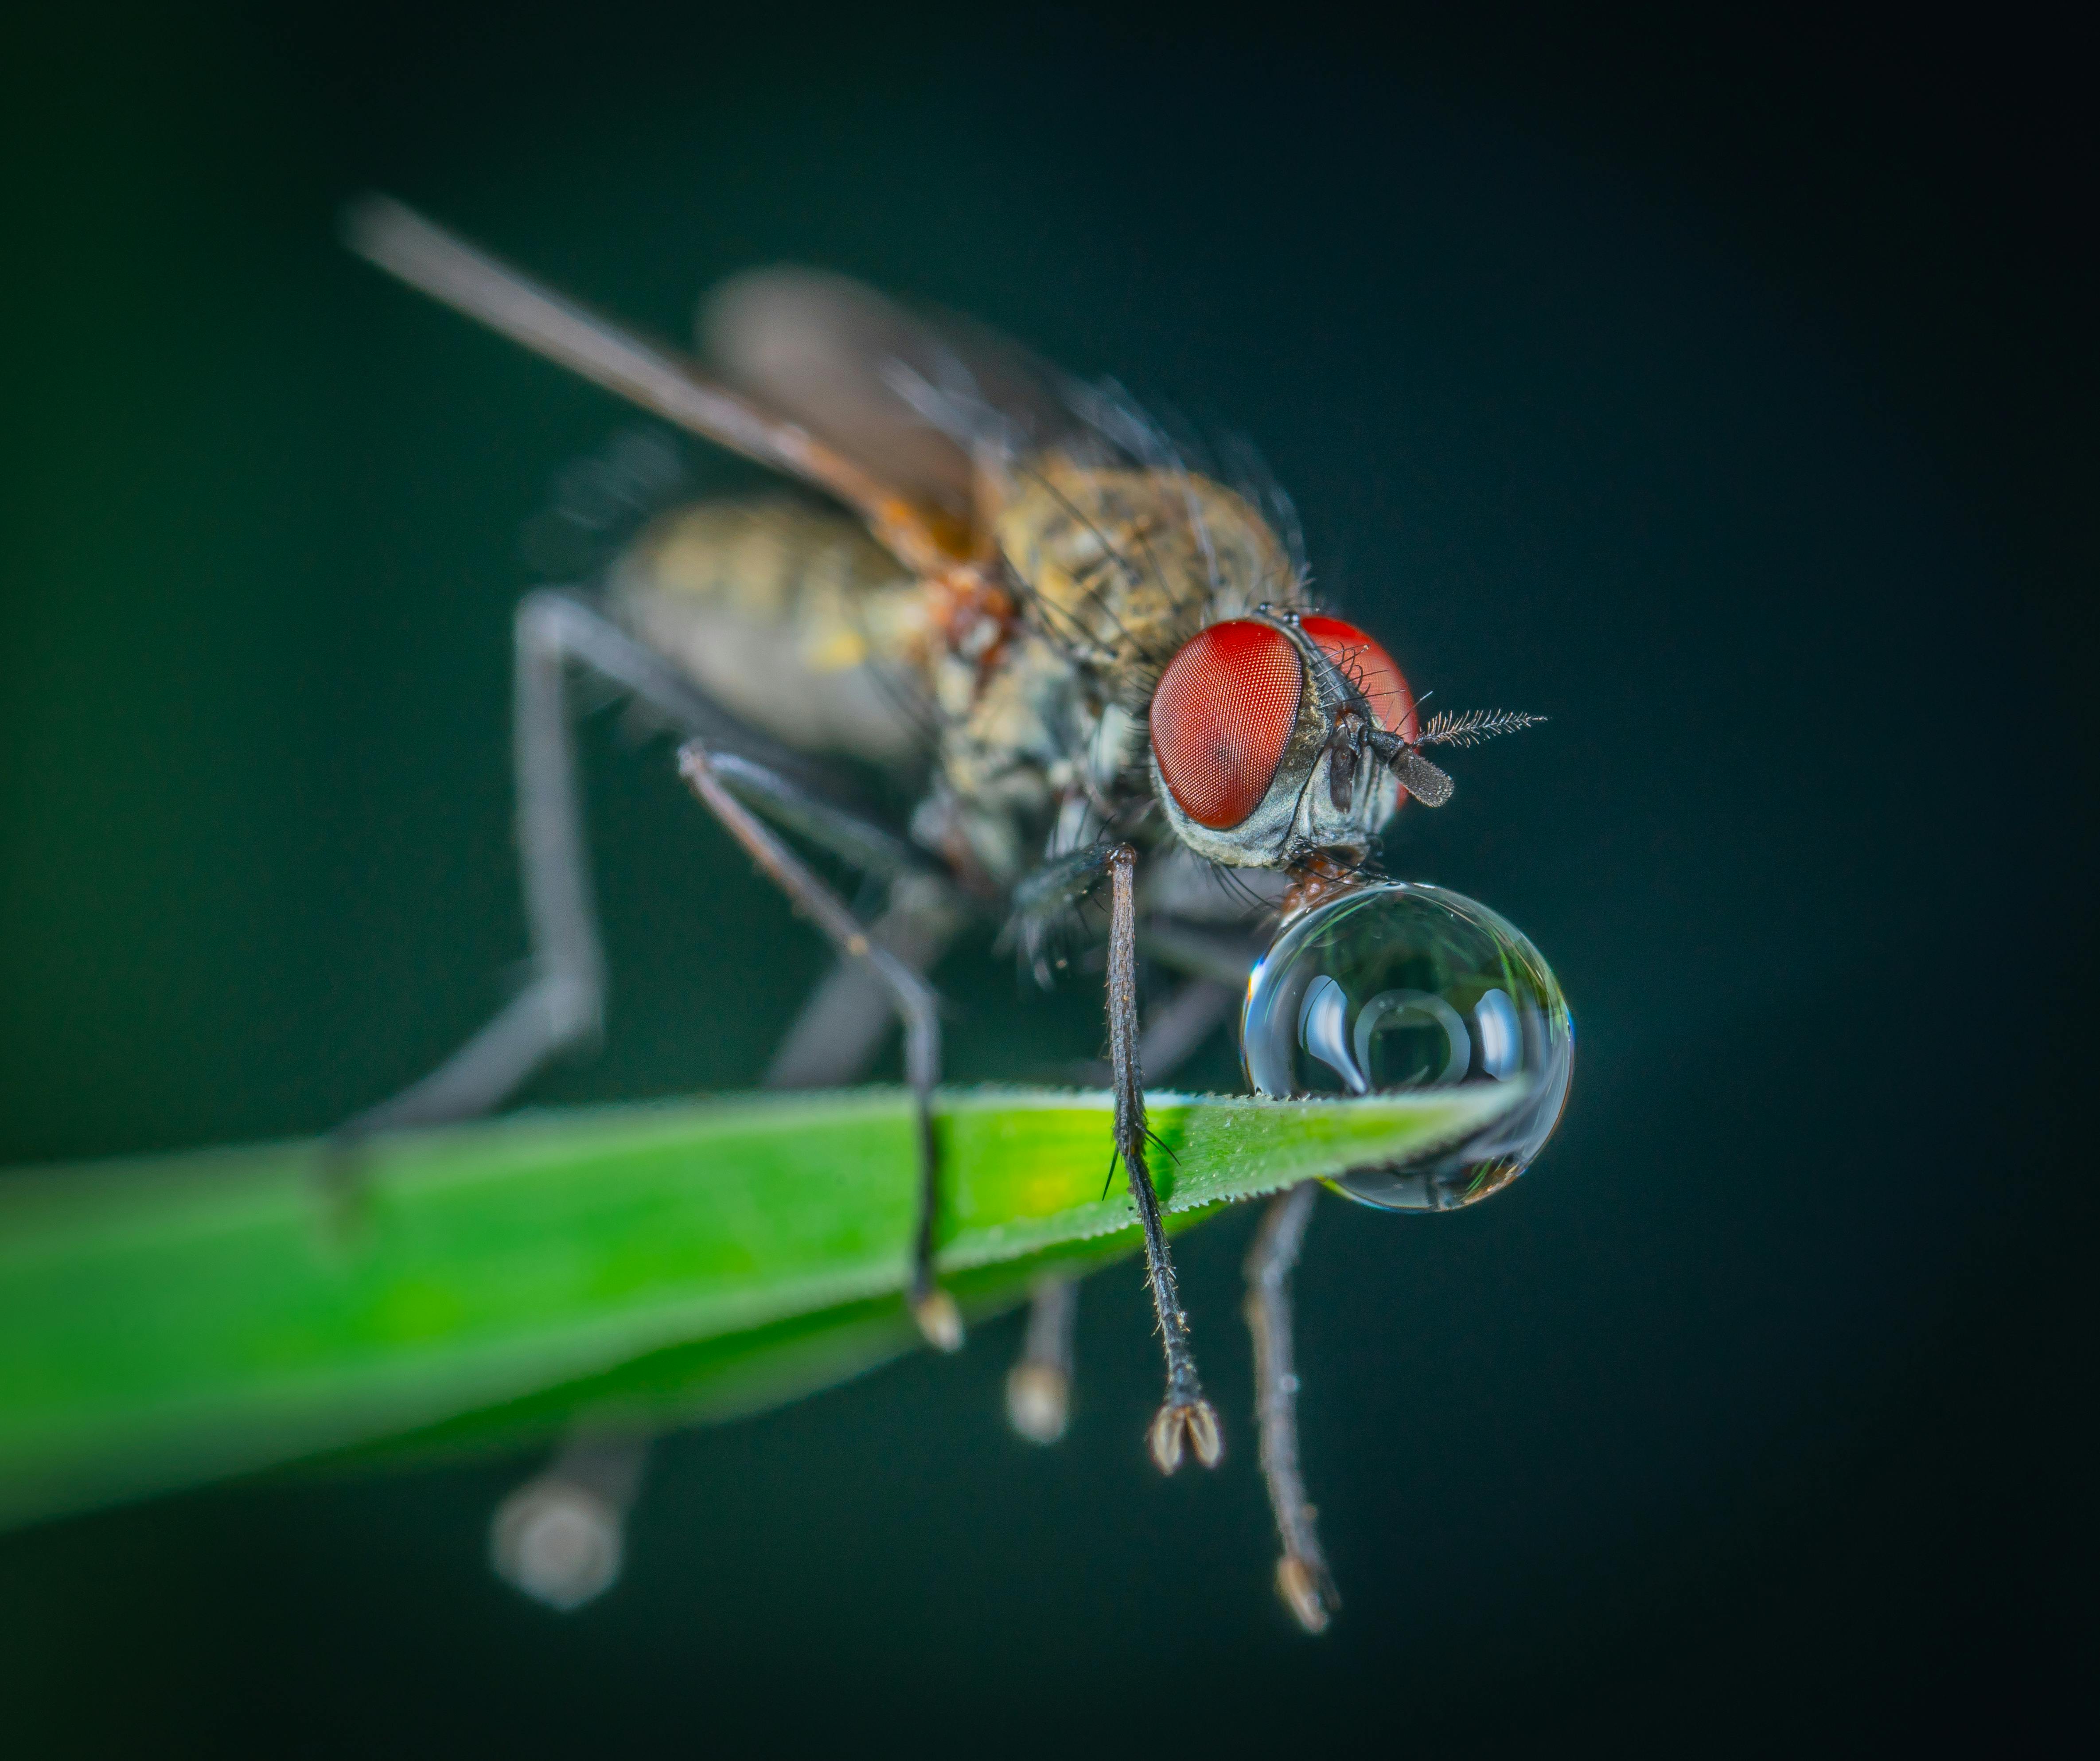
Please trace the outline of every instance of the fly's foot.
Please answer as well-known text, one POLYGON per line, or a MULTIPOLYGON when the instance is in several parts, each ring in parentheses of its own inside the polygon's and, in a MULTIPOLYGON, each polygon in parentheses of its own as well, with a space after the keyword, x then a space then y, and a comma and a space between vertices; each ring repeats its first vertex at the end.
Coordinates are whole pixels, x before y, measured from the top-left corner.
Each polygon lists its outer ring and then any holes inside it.
POLYGON ((1277 1591, 1305 1631, 1316 1635, 1326 1629, 1339 1600, 1323 1566, 1287 1554, 1277 1560, 1277 1591))
POLYGON ((942 1352, 951 1353, 960 1350, 964 1340, 964 1322, 959 1307, 946 1291, 936 1287, 911 1296, 910 1305, 913 1317, 926 1342, 942 1352))
POLYGON ((506 1499, 495 1514, 491 1529, 492 1563, 498 1574, 521 1592, 560 1612, 570 1612, 598 1598, 617 1581, 624 1561, 623 1521, 620 1510, 595 1490, 551 1474, 527 1483, 506 1499))
POLYGON ((1025 1360, 1011 1369, 1006 1384, 1007 1412, 1012 1428, 1026 1440, 1044 1445, 1059 1441, 1068 1428, 1070 1379, 1063 1370, 1054 1364, 1025 1360))
POLYGON ((1221 1436, 1215 1412, 1207 1400, 1199 1397, 1168 1400, 1162 1407, 1149 1432, 1148 1442, 1154 1459, 1162 1472, 1171 1475, 1181 1464, 1185 1444, 1202 1467, 1215 1468, 1222 1455, 1221 1436))

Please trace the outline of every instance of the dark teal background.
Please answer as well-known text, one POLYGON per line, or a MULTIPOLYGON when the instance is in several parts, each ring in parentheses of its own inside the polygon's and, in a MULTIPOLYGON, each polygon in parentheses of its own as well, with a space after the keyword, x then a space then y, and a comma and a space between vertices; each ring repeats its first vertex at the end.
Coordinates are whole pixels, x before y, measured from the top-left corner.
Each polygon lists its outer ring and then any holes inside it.
MULTIPOLYGON (((1320 581, 1445 702, 1541 710, 1549 728, 1459 760, 1454 804, 1402 816, 1392 867, 1477 895, 1524 927, 1558 967, 1582 1034, 1569 1116, 1532 1176, 1477 1213, 1409 1220, 1326 1206, 1303 1273, 1307 1451, 1348 1605, 1328 1639, 1302 1641, 1273 1602, 1236 1303, 1246 1218, 1190 1238, 1185 1291, 1229 1428, 1222 1472, 1160 1483, 1139 1453, 1157 1353, 1134 1278, 1088 1287, 1075 1434, 1051 1454, 1008 1439, 997 1410, 1012 1326, 767 1420, 670 1441, 635 1521, 629 1578, 602 1607, 560 1622, 503 1592, 482 1566, 485 1513, 523 1463, 363 1483, 227 1489, 0 1540, 0 1741, 10 1754, 613 1754, 913 1746, 931 1750, 1878 1747, 1913 1728, 1999 1746, 2040 1742, 2091 1665, 2089 1478, 2074 1454, 2092 1152, 2068 1112, 2090 1064, 2089 771, 2077 746, 2092 595, 2090 280, 2073 263, 2092 197, 2048 32, 2001 19, 1988 39, 1917 41, 1860 15, 1748 28, 1522 11, 1357 32, 1206 14, 1112 28, 1069 12, 964 22, 743 11, 216 7, 27 29, 7 57, 4 680, 0 696, 0 1159, 10 1163, 319 1130, 421 1071, 501 998, 524 946, 508 840, 507 642, 523 527, 559 470, 628 421, 608 399, 384 283, 333 241, 340 201, 385 187, 619 313, 675 335, 710 280, 756 262, 812 261, 982 316, 1061 362, 1253 438, 1301 505, 1320 581)), ((585 746, 615 985, 607 1050, 536 1085, 542 1101, 750 1084, 824 959, 679 793, 664 753, 599 716, 585 746)), ((949 964, 956 1075, 1041 1075, 1096 1049, 1097 997, 1030 998, 978 947, 949 964)))

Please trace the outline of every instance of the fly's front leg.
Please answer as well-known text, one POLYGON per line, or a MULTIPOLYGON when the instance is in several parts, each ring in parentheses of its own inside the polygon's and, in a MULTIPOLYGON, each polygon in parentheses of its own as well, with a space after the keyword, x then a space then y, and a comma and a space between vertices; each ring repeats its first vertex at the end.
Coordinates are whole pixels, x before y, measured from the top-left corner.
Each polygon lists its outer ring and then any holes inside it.
POLYGON ((1299 1460, 1295 1408, 1299 1383, 1295 1370, 1290 1281, 1317 1197, 1317 1187, 1307 1182, 1278 1197, 1270 1205, 1246 1260, 1246 1315, 1252 1336, 1260 1432, 1260 1460, 1282 1547, 1276 1576, 1278 1592, 1307 1632, 1324 1631, 1339 1602, 1318 1540, 1314 1507, 1307 1499, 1299 1460))
POLYGON ((921 975, 868 935, 843 902, 727 788, 704 743, 694 739, 679 749, 679 770, 694 792, 796 906, 813 920, 840 953, 862 963, 880 981, 904 1026, 906 1075, 915 1095, 919 1172, 909 1287, 911 1311, 929 1342, 947 1352, 960 1348, 964 1334, 960 1309, 933 1279, 934 1234, 939 1194, 938 1148, 932 1118, 933 1094, 939 1077, 941 1048, 938 997, 921 975))
POLYGON ((1136 974, 1135 852, 1125 844, 1105 853, 1111 885, 1111 918, 1108 965, 1107 1007, 1114 1105, 1114 1138, 1144 1229, 1148 1281, 1160 1325, 1166 1363, 1166 1397, 1149 1434, 1149 1450, 1162 1472, 1171 1473, 1180 1464, 1185 1445, 1207 1468, 1215 1464, 1222 1451, 1216 1415, 1202 1395, 1157 1196, 1145 1157, 1147 1136, 1138 1037, 1139 1023, 1136 974))
MULTIPOLYGON (((1073 1345, 1079 1280, 1051 1274, 1034 1286, 1023 1350, 1006 1384, 1008 1415, 1013 1430, 1029 1441, 1048 1445, 1061 1439, 1067 1428, 1073 1366, 1073 1345)), ((1140 1044, 1140 1068, 1158 1078, 1167 1075, 1193 1054, 1224 1017, 1236 998, 1234 990, 1209 978, 1197 978, 1184 984, 1150 1013, 1140 1044)))

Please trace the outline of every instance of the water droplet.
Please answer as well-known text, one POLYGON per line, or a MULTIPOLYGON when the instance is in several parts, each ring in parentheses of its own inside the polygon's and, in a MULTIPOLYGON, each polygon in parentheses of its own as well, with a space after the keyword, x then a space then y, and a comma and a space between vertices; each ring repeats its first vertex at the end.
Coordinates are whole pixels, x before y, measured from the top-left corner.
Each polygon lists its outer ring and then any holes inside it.
POLYGON ((1467 1140, 1394 1167, 1354 1171, 1332 1183, 1349 1196, 1382 1209, 1443 1210, 1468 1204, 1510 1183, 1536 1156, 1556 1124, 1568 1088, 1573 1059, 1573 1024, 1554 974, 1528 938, 1493 911, 1456 893, 1424 885, 1390 883, 1363 886, 1326 901, 1287 922, 1251 979, 1242 1022, 1242 1051, 1250 1087, 1264 1095, 1352 1094, 1491 1084, 1522 1084, 1522 1099, 1467 1140))

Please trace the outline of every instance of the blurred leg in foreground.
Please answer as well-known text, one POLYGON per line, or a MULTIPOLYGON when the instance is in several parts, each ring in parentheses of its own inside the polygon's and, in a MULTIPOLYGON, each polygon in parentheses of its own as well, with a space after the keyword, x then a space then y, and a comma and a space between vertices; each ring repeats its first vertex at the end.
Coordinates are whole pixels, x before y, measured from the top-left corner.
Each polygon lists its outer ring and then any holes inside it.
POLYGON ((496 1511, 491 1529, 491 1560, 498 1575, 523 1593, 562 1613, 596 1600, 617 1581, 624 1560, 624 1520, 640 1490, 649 1445, 646 1439, 579 1432, 572 1436, 546 1469, 511 1494, 496 1511))

